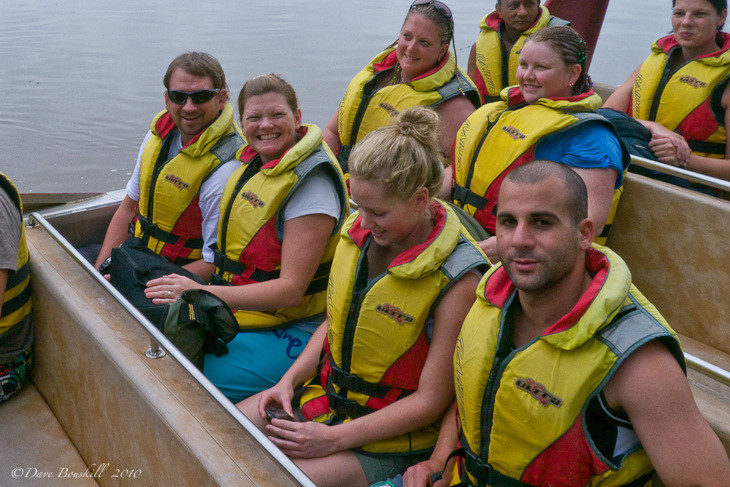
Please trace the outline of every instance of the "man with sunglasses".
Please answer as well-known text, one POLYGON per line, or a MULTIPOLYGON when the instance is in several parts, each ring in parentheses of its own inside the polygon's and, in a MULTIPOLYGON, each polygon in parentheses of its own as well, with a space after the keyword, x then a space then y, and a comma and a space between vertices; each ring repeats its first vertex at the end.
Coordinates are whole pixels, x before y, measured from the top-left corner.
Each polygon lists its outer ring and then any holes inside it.
POLYGON ((483 104, 500 100, 499 93, 503 88, 517 84, 515 75, 522 46, 527 38, 536 31, 548 26, 570 24, 566 21, 550 15, 546 6, 540 6, 540 0, 497 0, 495 11, 481 19, 479 26, 480 30, 476 43, 472 46, 467 68, 468 74, 478 88, 483 104))
POLYGON ((212 251, 209 246, 216 241, 220 198, 227 179, 239 165, 235 155, 244 144, 240 131, 234 122, 234 111, 229 103, 225 75, 219 62, 207 53, 189 52, 177 57, 169 66, 163 80, 165 88, 165 109, 156 116, 138 154, 137 164, 127 187, 127 194, 112 219, 96 262, 97 269, 111 254, 111 250, 127 240, 130 221, 135 217, 134 236, 140 238, 148 248, 207 280, 214 267, 212 251))

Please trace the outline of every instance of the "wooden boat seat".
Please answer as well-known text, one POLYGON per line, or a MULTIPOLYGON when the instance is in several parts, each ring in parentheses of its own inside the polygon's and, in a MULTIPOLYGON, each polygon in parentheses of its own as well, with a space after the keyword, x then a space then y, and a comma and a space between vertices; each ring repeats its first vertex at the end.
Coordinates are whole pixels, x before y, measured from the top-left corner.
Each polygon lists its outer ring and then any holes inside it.
MULTIPOLYGON (((607 244, 626 261, 632 273, 633 281, 642 293, 652 302, 678 333, 685 352, 689 353, 726 370, 730 370, 730 300, 727 296, 730 285, 730 201, 712 197, 635 174, 629 173, 626 177, 623 194, 614 223, 610 231, 607 244)), ((730 387, 691 370, 688 375, 698 405, 725 445, 730 453, 730 387)))
POLYGON ((3 484, 50 485, 97 486, 96 481, 90 477, 71 478, 71 473, 82 475, 87 472, 87 466, 46 402, 32 383, 27 383, 16 396, 0 405, 0 434, 2 438, 0 445, 0 478, 3 484))
POLYGON ((730 252, 730 202, 630 173, 626 177, 622 199, 608 239, 608 246, 617 252, 628 264, 635 284, 660 311, 676 331, 726 354, 730 354, 730 300, 727 295, 730 285, 730 252))

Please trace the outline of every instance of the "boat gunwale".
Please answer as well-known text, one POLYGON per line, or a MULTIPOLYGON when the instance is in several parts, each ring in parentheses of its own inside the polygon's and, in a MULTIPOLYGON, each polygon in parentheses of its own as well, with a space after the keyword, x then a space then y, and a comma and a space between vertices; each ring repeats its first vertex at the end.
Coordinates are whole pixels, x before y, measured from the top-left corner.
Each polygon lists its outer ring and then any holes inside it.
POLYGON ((719 190, 730 192, 730 181, 724 180, 682 168, 673 166, 641 157, 633 155, 631 157, 631 164, 640 167, 657 171, 663 174, 679 177, 687 180, 687 182, 701 184, 719 190))

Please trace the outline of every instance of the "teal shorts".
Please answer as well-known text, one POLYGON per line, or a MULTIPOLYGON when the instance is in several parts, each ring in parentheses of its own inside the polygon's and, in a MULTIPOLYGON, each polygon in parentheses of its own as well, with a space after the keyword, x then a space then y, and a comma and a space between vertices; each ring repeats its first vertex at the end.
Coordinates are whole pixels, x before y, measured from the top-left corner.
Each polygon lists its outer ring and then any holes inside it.
POLYGON ((239 332, 233 340, 227 344, 228 353, 218 357, 212 354, 205 354, 203 373, 228 399, 235 403, 275 385, 298 357, 312 336, 312 329, 299 325, 292 325, 287 327, 261 331, 249 331, 239 332))

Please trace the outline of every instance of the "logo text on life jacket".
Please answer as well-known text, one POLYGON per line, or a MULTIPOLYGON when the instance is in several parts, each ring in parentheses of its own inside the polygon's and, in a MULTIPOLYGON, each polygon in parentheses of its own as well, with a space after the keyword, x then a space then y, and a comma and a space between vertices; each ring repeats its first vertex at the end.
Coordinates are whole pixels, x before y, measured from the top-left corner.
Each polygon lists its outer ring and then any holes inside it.
POLYGON ((395 321, 399 324, 407 323, 411 323, 414 321, 414 317, 403 312, 397 307, 393 306, 389 304, 380 304, 376 306, 376 311, 386 315, 395 321))
POLYGON ((396 117, 399 113, 399 111, 394 108, 391 104, 384 102, 380 102, 379 106, 388 112, 391 117, 396 117))
POLYGON ((692 76, 687 75, 680 77, 679 81, 683 83, 685 83, 693 87, 694 88, 701 88, 706 87, 707 83, 699 80, 692 76))
POLYGON ((256 194, 251 191, 248 191, 241 193, 241 197, 251 203, 255 208, 259 207, 263 207, 265 204, 256 194))
POLYGON ((164 179, 169 182, 173 184, 177 189, 183 190, 188 188, 189 184, 185 182, 180 178, 179 177, 172 174, 167 174, 164 179))
POLYGON ((509 126, 503 126, 502 129, 505 132, 511 137, 515 140, 519 140, 524 139, 527 137, 517 129, 515 127, 509 126))
POLYGON ((546 390, 546 387, 530 378, 519 378, 515 380, 514 385, 518 388, 528 393, 537 400, 545 407, 552 405, 559 408, 563 403, 563 400, 552 394, 546 390))

